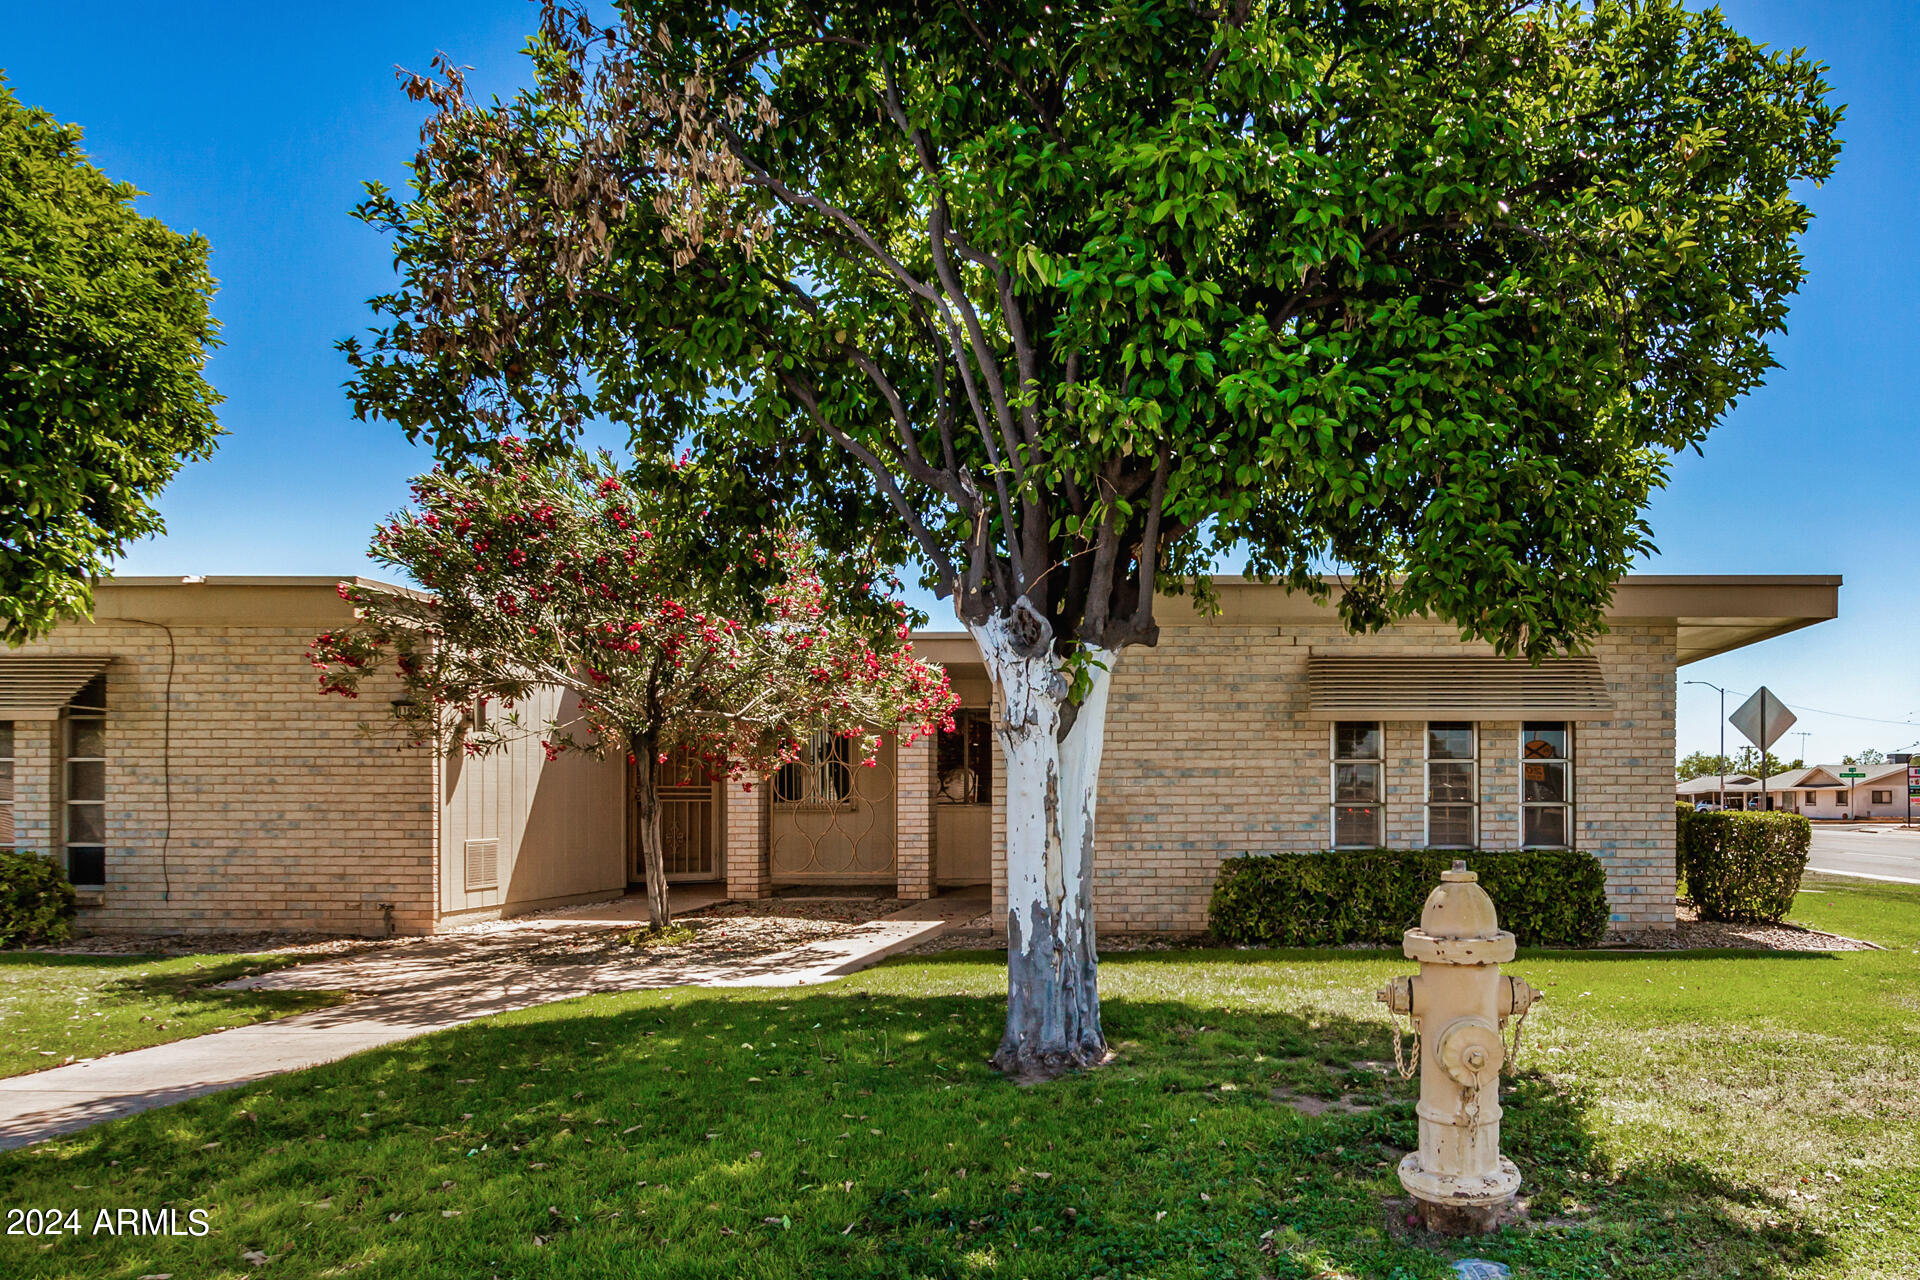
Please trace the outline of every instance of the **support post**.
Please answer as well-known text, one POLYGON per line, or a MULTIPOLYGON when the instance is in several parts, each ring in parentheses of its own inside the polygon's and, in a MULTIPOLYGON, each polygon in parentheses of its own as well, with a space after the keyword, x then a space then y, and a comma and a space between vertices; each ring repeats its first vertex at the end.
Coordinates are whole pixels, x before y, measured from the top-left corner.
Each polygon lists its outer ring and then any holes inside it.
POLYGON ((935 897, 935 802, 937 790, 937 734, 928 734, 909 745, 901 741, 896 748, 897 773, 895 829, 896 896, 915 901, 935 897))
POLYGON ((725 810, 726 836, 726 880, 728 897, 735 899, 759 899, 771 896, 768 856, 768 811, 765 779, 727 780, 725 810))

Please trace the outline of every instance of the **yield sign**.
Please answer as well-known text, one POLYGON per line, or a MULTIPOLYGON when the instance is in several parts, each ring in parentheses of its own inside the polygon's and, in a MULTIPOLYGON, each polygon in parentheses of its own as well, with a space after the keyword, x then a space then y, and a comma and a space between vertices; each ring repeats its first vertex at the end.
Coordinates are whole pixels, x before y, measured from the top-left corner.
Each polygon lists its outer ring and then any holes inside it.
POLYGON ((1763 686, 1727 719, 1744 736, 1764 751, 1797 721, 1797 717, 1778 697, 1763 686))

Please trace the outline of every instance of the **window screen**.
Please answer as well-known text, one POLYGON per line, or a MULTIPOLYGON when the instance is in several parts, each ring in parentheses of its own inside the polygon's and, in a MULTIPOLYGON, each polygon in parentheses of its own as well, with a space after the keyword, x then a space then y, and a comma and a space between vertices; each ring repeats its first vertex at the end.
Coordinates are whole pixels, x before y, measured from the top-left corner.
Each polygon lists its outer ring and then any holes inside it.
POLYGON ((1377 722, 1336 722, 1333 728, 1333 757, 1331 773, 1331 820, 1333 843, 1337 848, 1376 847, 1382 844, 1382 726, 1377 722))
POLYGON ((64 845, 69 879, 76 886, 98 887, 105 885, 106 811, 106 691, 104 675, 93 680, 73 697, 64 720, 64 845))
POLYGON ((1472 722, 1430 722, 1426 730, 1427 812, 1427 843, 1430 848, 1472 848, 1477 840, 1477 728, 1472 722))
POLYGON ((1520 747, 1522 776, 1522 843, 1524 847, 1567 847, 1572 841, 1573 766, 1571 726, 1565 722, 1530 722, 1523 724, 1520 747))

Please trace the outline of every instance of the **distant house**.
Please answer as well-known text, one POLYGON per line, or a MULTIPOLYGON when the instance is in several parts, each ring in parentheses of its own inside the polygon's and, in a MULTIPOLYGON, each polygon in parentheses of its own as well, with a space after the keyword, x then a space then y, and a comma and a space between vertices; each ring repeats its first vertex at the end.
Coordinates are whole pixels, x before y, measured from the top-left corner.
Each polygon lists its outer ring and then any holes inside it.
POLYGON ((1739 809, 1766 809, 1800 813, 1814 820, 1904 819, 1908 814, 1906 774, 1911 757, 1902 753, 1879 765, 1822 764, 1783 772, 1768 778, 1763 789, 1759 779, 1745 774, 1728 774, 1723 783, 1719 774, 1696 778, 1676 785, 1676 800, 1739 809), (1856 779, 1844 778, 1843 772, 1857 769, 1863 776, 1856 779))
MULTIPOLYGON (((632 783, 622 758, 546 757, 533 740, 481 759, 414 749, 358 731, 405 694, 391 673, 367 682, 358 701, 319 695, 305 649, 316 634, 353 621, 331 578, 117 579, 100 584, 95 618, 0 656, 0 822, 0 844, 52 853, 82 890, 82 925, 91 930, 277 928, 356 933, 430 932, 468 921, 620 896, 638 877, 632 783)), ((1617 585, 1603 633, 1587 653, 1531 665, 1461 641, 1455 626, 1417 618, 1365 635, 1350 634, 1329 604, 1256 582, 1219 578, 1220 613, 1203 617, 1178 597, 1162 601, 1160 645, 1126 653, 1114 672, 1101 783, 1094 897, 1102 930, 1200 931, 1221 861, 1238 855, 1384 846, 1490 850, 1574 846, 1603 862, 1614 924, 1623 931, 1672 928, 1675 913, 1674 825, 1669 804, 1677 668, 1836 616, 1838 577, 1630 577, 1617 585)), ((945 666, 962 701, 953 731, 882 747, 874 768, 859 768, 843 739, 821 738, 773 777, 722 783, 675 757, 661 786, 668 879, 708 884, 736 899, 851 885, 907 899, 983 884, 1004 903, 1004 814, 993 688, 970 636, 920 634, 918 654, 945 666)), ((567 699, 545 690, 520 709, 528 724, 571 715, 567 699)))

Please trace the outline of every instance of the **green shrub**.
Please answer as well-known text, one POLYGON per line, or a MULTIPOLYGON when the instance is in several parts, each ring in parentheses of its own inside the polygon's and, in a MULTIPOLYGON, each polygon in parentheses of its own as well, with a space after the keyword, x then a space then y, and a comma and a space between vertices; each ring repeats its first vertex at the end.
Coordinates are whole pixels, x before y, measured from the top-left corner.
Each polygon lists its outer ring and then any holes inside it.
POLYGON ((1705 919, 1732 922, 1772 922, 1780 920, 1791 907, 1807 862, 1811 835, 1811 823, 1802 815, 1779 812, 1695 812, 1682 823, 1679 857, 1689 896, 1705 919))
POLYGON ((63 872, 52 859, 35 854, 0 850, 0 947, 34 945, 64 941, 71 935, 72 922, 76 912, 76 893, 63 872))
POLYGON ((1208 911, 1212 934, 1229 943, 1266 946, 1331 946, 1351 943, 1396 944, 1405 929, 1417 925, 1425 899, 1455 859, 1464 859, 1496 906, 1502 927, 1513 932, 1520 944, 1534 946, 1591 946, 1603 937, 1610 917, 1604 868, 1590 853, 1561 850, 1531 850, 1502 852, 1374 849, 1298 854, 1255 855, 1230 859, 1222 864, 1208 911))

